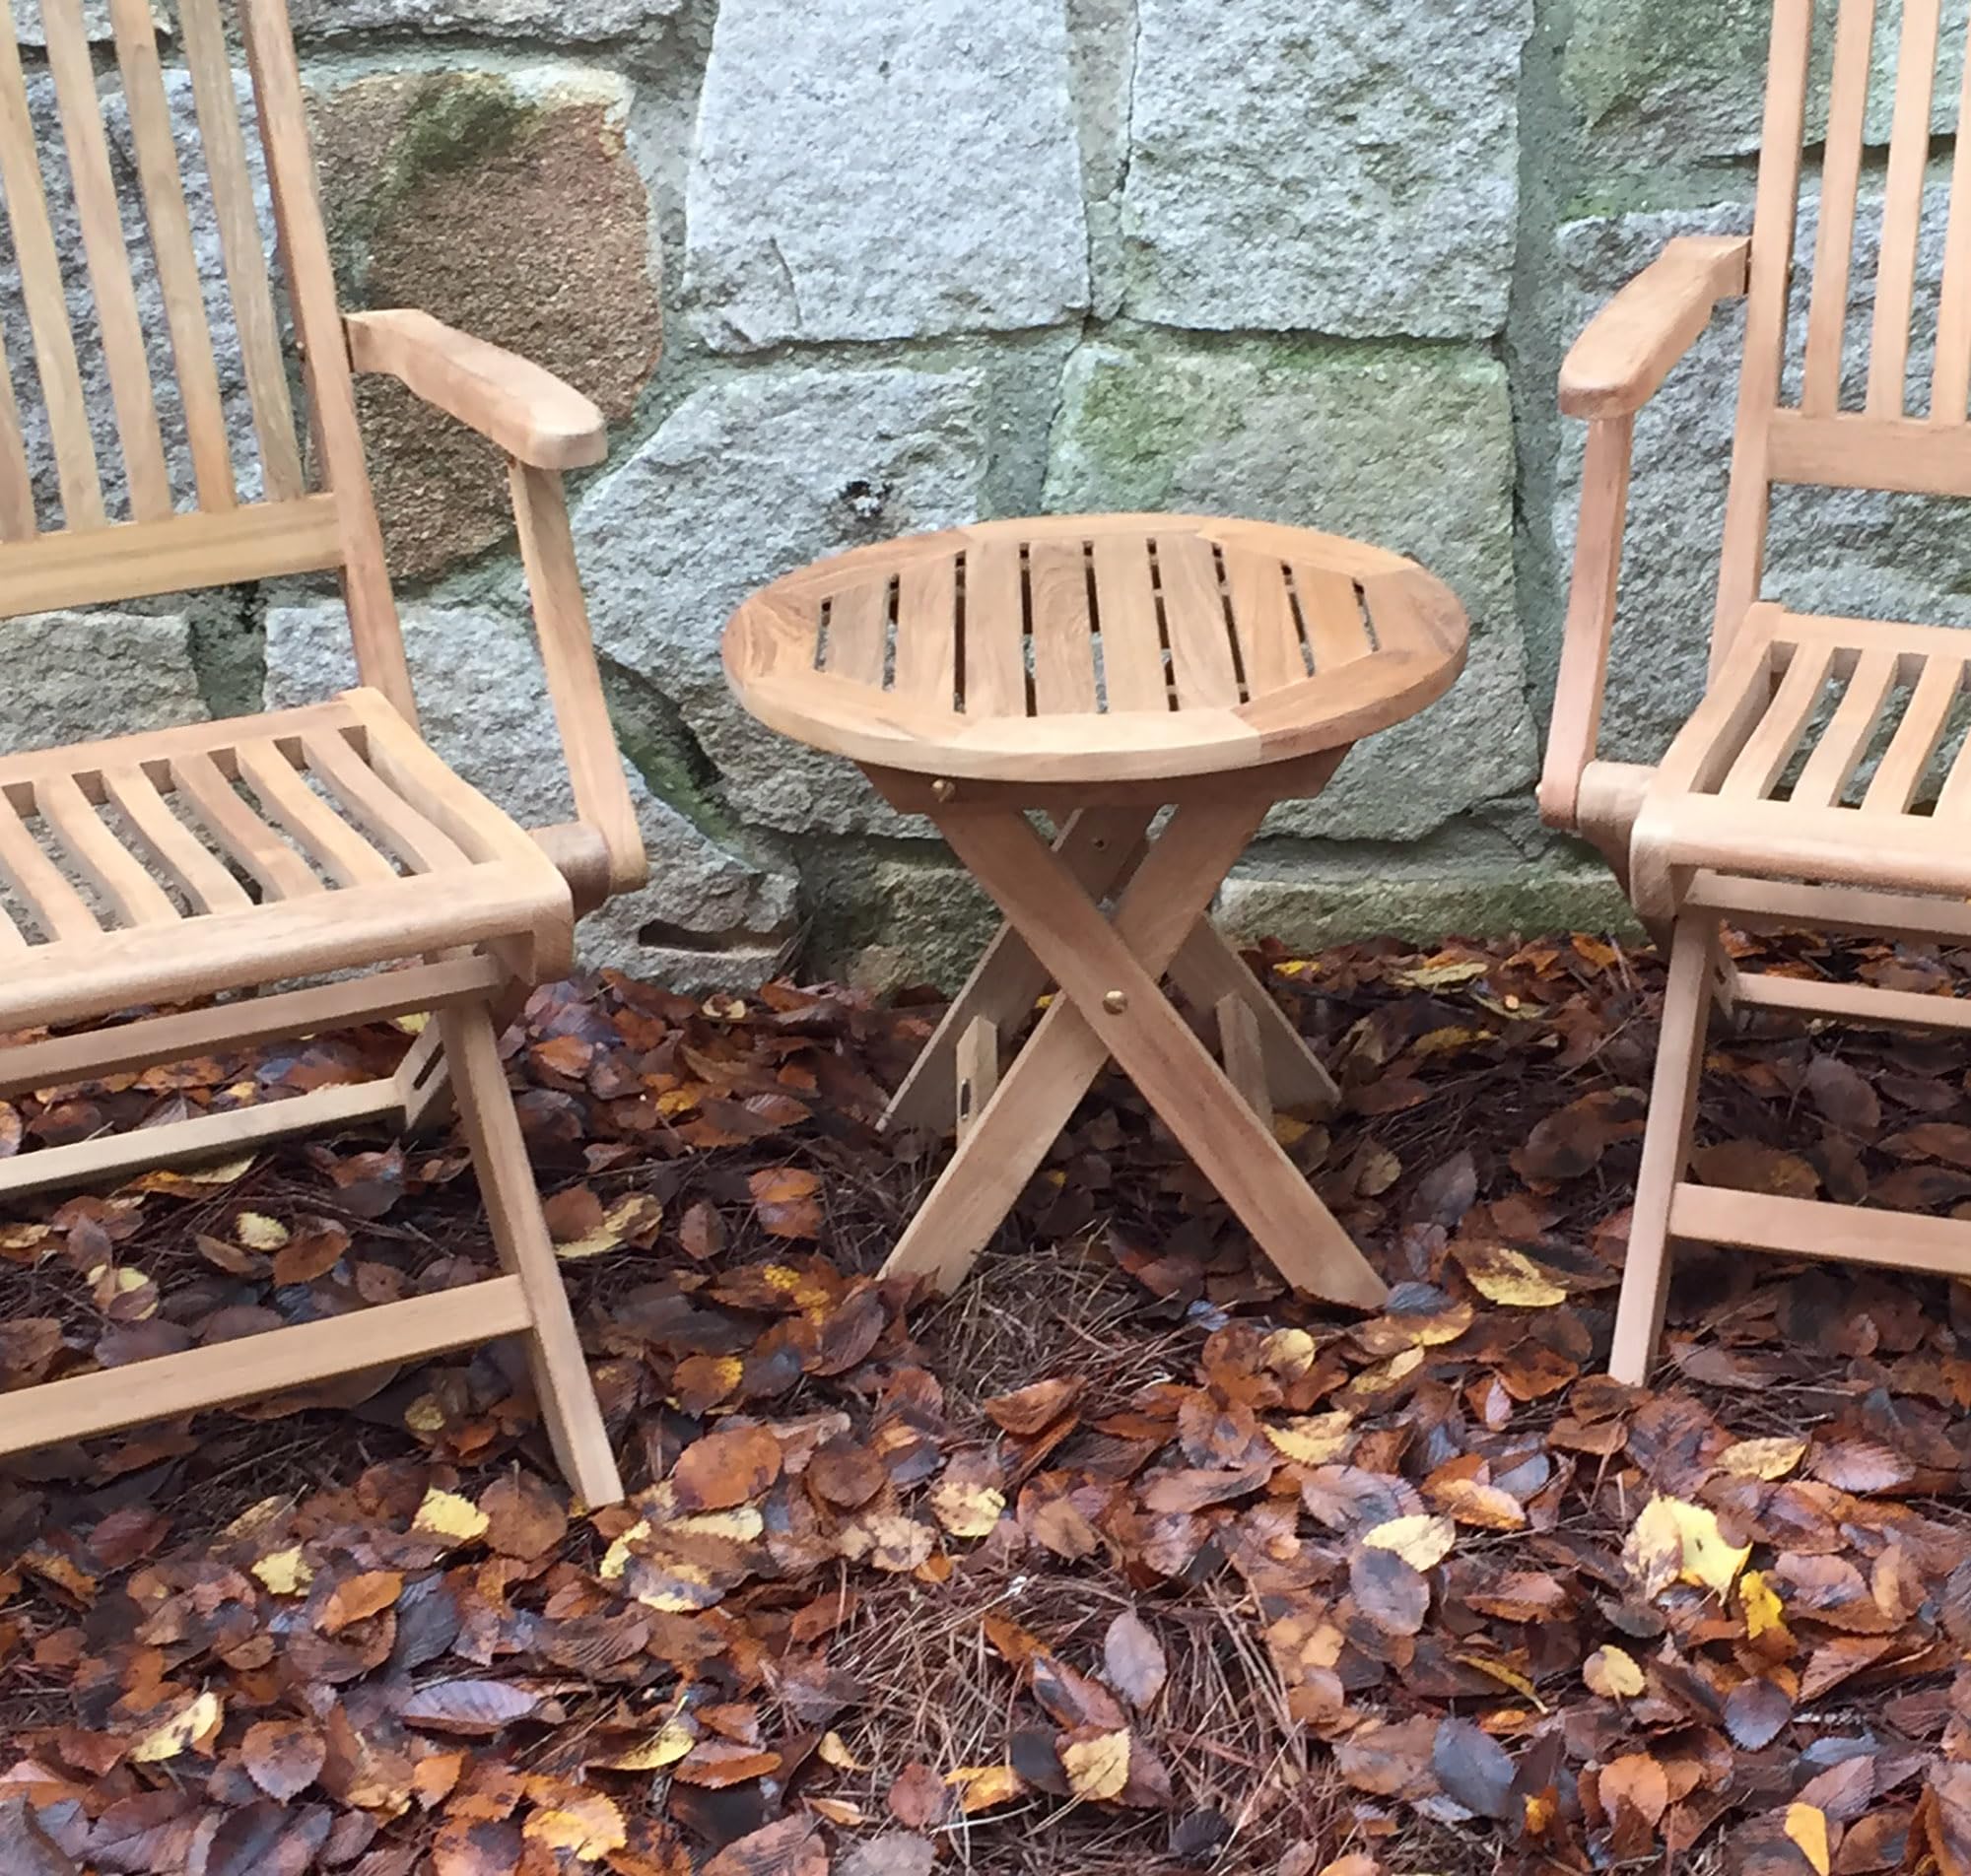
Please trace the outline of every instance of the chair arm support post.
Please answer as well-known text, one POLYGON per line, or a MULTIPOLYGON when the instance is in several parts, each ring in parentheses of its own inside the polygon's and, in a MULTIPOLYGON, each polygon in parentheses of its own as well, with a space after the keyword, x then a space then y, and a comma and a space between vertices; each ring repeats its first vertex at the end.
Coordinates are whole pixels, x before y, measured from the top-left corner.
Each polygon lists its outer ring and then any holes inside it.
POLYGON ((606 425, 594 403, 551 372, 508 351, 449 327, 420 309, 391 309, 343 315, 351 361, 357 372, 392 375, 420 398, 499 444, 509 455, 539 469, 565 470, 598 464, 606 453, 606 425))
POLYGON ((1596 422, 1589 430, 1576 556, 1546 760, 1538 791, 1541 818, 1550 826, 1571 832, 1579 830, 1582 777, 1595 757, 1601 721, 1609 651, 1616 611, 1630 482, 1635 418, 1625 414, 1596 422))
POLYGON ((1633 414, 1649 401, 1709 323, 1720 302, 1745 295, 1751 242, 1745 237, 1685 236, 1669 240, 1661 256, 1632 281, 1597 315, 1569 353, 1560 376, 1560 406, 1565 415, 1592 421, 1633 414))
POLYGON ((605 699, 578 570, 561 474, 514 459, 510 461, 510 479, 519 542, 543 662, 579 821, 594 830, 607 849, 609 890, 619 893, 641 886, 648 878, 648 862, 605 699))

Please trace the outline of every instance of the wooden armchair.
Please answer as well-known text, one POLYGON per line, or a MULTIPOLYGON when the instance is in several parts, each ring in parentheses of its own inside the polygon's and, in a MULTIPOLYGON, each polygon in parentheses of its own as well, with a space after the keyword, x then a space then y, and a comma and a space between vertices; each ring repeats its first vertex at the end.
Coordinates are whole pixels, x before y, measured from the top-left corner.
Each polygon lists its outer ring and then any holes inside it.
POLYGON ((1935 626, 1799 615, 1762 597, 1772 489, 1784 484, 1971 496, 1971 122, 1960 127, 1927 405, 1913 330, 1939 32, 1940 0, 1907 0, 1898 44, 1878 49, 1894 65, 1895 98, 1865 392, 1857 408, 1843 394, 1851 301, 1869 285, 1856 236, 1869 81, 1877 55, 1874 0, 1840 0, 1811 298, 1803 332, 1788 332, 1813 26, 1813 0, 1776 0, 1763 158, 1752 239, 1678 239, 1589 327, 1562 371, 1562 409, 1590 423, 1578 556, 1540 806, 1547 821, 1599 844, 1669 954, 1669 984, 1611 1368, 1621 1380, 1644 1380, 1665 1319, 1669 1244, 1676 1240, 1961 1274, 1971 1270, 1971 1222, 1715 1188, 1686 1179, 1709 1009, 1714 1001, 1877 1024, 1971 1029, 1971 1001, 1737 972, 1721 950, 1721 923, 1784 922, 1960 944, 1971 935, 1971 756, 1942 760, 1952 708, 1965 688, 1971 635, 1935 626), (1747 297, 1745 348, 1708 690, 1662 763, 1652 769, 1596 759, 1621 556, 1634 418, 1725 299, 1747 297), (1800 399, 1785 396, 1790 359, 1800 367, 1800 399))
POLYGON ((345 593, 363 688, 307 707, 0 758, 0 1032, 30 1036, 0 1050, 0 1096, 398 1013, 436 1015, 398 1076, 27 1154, 0 1164, 0 1196, 99 1181, 356 1121, 410 1122, 449 1085, 477 1170, 504 1274, 496 1279, 0 1395, 0 1454, 514 1334, 525 1336, 544 1419, 567 1478, 591 1505, 620 1498, 620 1485, 545 1227, 497 1045, 498 1021, 534 983, 569 972, 578 912, 646 878, 646 858, 603 700, 572 549, 561 472, 602 459, 603 420, 589 401, 543 370, 414 311, 339 313, 306 131, 301 84, 283 0, 243 0, 241 20, 314 447, 305 464, 218 0, 182 0, 179 17, 225 276, 201 280, 149 0, 111 0, 112 24, 151 257, 163 299, 194 486, 173 488, 81 0, 42 0, 47 58, 111 400, 128 513, 109 512, 93 426, 11 18, 0 34, 0 174, 59 495, 59 526, 37 506, 16 370, 0 352, 0 616, 334 569, 345 593), (530 835, 455 776, 422 741, 358 425, 351 370, 387 372, 507 451, 525 572, 579 819, 530 835), (230 303, 251 406, 260 491, 242 498, 223 412, 207 302, 230 303), (186 1014, 150 1014, 154 1006, 217 995, 225 1000, 186 1014))

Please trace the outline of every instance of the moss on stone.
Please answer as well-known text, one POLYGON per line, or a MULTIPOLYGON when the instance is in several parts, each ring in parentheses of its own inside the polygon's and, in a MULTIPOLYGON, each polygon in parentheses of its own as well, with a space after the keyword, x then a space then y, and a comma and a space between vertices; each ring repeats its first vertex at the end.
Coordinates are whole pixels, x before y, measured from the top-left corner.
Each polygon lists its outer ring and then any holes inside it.
POLYGON ((407 189, 426 176, 460 169, 518 144, 542 113, 519 98, 506 81, 487 73, 434 75, 421 84, 405 117, 402 138, 394 154, 390 186, 407 189))

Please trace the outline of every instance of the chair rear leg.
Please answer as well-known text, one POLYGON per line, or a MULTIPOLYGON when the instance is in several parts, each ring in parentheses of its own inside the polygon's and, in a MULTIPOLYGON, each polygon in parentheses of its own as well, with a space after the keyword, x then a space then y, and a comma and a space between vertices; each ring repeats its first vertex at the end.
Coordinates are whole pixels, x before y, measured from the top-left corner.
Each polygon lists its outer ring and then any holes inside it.
POLYGON ((1679 917, 1671 940, 1667 990, 1610 1366, 1612 1377, 1635 1386, 1643 1384, 1653 1364, 1665 1310, 1670 1270, 1669 1221, 1672 1202, 1690 1156, 1719 942, 1716 916, 1693 912, 1679 917))
POLYGON ((520 1278, 530 1310, 529 1364, 546 1427, 565 1477, 590 1508, 619 1502, 623 1490, 563 1285, 513 1103, 500 1058, 493 1010, 486 1002, 446 1009, 439 1018, 452 1092, 481 1186, 492 1234, 503 1267, 520 1278))

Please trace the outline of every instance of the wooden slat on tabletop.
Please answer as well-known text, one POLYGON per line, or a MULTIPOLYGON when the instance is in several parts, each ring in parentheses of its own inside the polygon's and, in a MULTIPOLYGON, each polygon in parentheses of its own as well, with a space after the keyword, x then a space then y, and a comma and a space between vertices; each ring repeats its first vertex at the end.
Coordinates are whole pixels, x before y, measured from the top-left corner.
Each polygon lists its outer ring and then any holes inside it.
POLYGON ((1089 613, 1087 557, 1081 541, 1048 540, 1029 545, 1029 570, 1036 709, 1039 714, 1093 713, 1097 707, 1093 636, 1089 613))
POLYGON ((1160 633, 1152 572, 1145 539, 1137 533, 1096 534, 1093 548, 1107 707, 1112 711, 1168 711, 1171 705, 1169 682, 1160 633))
POLYGON ((1300 564, 1293 568, 1294 584, 1317 677, 1369 656, 1374 652, 1357 584, 1351 576, 1331 570, 1300 564))
POLYGON ((1026 715, 1027 676, 1019 544, 1008 537, 974 542, 968 547, 965 600, 965 711, 971 717, 1018 717, 1026 715))
POLYGON ((880 690, 883 684, 887 651, 889 588, 887 576, 864 580, 830 596, 830 619, 826 651, 826 671, 835 676, 880 690))
POLYGON ((1226 568, 1248 690, 1256 699, 1306 681, 1310 672, 1281 563, 1251 552, 1229 551, 1226 568))
POLYGON ((899 618, 892 686, 898 698, 922 703, 942 711, 952 709, 956 694, 956 560, 952 555, 922 556, 901 569, 898 607, 899 618))
POLYGON ((1158 537, 1158 560, 1174 678, 1182 708, 1234 707, 1240 703, 1238 678, 1215 557, 1210 544, 1194 533, 1173 530, 1158 537))

